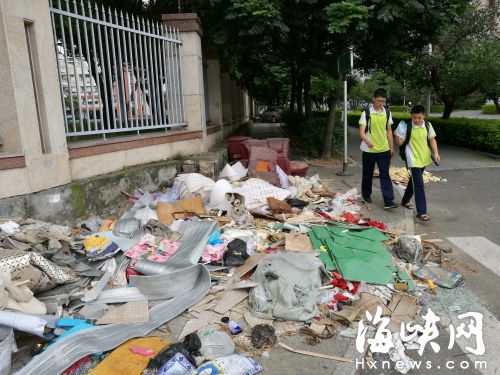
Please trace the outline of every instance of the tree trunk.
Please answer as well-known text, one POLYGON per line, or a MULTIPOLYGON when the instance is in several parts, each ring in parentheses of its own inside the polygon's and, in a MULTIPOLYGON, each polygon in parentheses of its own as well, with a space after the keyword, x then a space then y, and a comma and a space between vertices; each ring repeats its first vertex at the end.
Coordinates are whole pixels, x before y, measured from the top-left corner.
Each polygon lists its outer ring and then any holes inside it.
POLYGON ((296 96, 297 102, 298 114, 301 115, 303 115, 303 93, 302 95, 303 87, 303 80, 301 79, 298 80, 296 95, 297 93, 297 98, 296 96))
POLYGON ((497 97, 495 96, 493 96, 492 99, 495 105, 496 110, 497 114, 500 114, 500 105, 497 97))
POLYGON ((312 112, 312 102, 310 94, 311 83, 311 79, 310 74, 307 74, 304 81, 304 97, 305 111, 305 115, 307 119, 311 118, 312 112))
POLYGON ((295 69, 292 69, 291 72, 291 89, 290 102, 289 109, 291 113, 293 113, 295 109, 296 98, 297 86, 295 69))
POLYGON ((450 98, 443 98, 444 107, 444 111, 442 117, 442 119, 449 119, 455 103, 454 101, 449 99, 450 98))
POLYGON ((332 139, 334 131, 336 112, 337 103, 338 101, 335 95, 331 93, 328 100, 328 113, 324 131, 323 143, 322 148, 322 154, 321 158, 324 160, 330 160, 332 155, 332 139))

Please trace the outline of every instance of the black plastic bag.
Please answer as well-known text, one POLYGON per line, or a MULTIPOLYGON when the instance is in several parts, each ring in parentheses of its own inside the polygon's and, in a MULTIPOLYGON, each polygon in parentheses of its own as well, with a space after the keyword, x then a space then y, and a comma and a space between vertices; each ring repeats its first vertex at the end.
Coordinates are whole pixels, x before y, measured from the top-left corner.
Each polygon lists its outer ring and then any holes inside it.
POLYGON ((227 245, 228 249, 224 252, 223 257, 223 262, 225 266, 240 266, 244 264, 246 259, 250 257, 249 256, 246 250, 246 244, 243 240, 235 239, 227 245))

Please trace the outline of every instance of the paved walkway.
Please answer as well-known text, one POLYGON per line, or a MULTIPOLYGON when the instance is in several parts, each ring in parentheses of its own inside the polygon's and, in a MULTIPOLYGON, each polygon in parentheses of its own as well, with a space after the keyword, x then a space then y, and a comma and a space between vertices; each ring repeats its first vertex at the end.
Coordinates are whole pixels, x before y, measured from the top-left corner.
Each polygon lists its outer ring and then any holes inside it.
MULTIPOLYGON (((481 110, 456 110, 451 113, 451 118, 456 118, 463 117, 467 118, 488 119, 495 119, 500 121, 500 114, 483 114, 481 110)), ((440 117, 442 116, 442 112, 434 112, 429 115, 435 117, 440 117)))

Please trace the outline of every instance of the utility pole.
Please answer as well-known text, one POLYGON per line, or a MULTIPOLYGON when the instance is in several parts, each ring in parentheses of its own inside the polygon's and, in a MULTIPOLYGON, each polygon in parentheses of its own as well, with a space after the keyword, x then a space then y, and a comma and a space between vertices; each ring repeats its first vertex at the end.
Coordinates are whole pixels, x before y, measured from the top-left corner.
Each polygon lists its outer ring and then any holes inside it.
MULTIPOLYGON (((426 98, 426 114, 427 118, 430 114, 431 100, 431 91, 430 87, 426 98)), ((429 61, 431 61, 432 53, 432 44, 429 44, 429 57, 430 57, 429 61)), ((429 79, 431 75, 431 72, 429 69, 429 79)))
POLYGON ((354 173, 348 170, 348 146, 347 139, 348 133, 347 129, 348 123, 347 112, 348 104, 347 94, 348 90, 347 81, 347 75, 353 68, 353 52, 352 48, 349 48, 348 52, 343 54, 339 56, 337 61, 338 69, 339 74, 344 73, 344 108, 343 112, 344 128, 344 145, 343 149, 344 153, 343 166, 342 171, 337 172, 336 174, 342 176, 350 176, 354 173))

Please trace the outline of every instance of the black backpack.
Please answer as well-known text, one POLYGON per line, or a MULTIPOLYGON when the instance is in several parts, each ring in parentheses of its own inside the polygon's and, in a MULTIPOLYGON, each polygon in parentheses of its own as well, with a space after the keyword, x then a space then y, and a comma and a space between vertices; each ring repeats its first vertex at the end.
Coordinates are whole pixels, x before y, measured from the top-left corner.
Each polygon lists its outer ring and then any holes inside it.
MULTIPOLYGON (((364 108, 364 109, 366 121, 365 133, 368 133, 371 120, 370 112, 370 108, 368 106, 364 108)), ((387 107, 386 110, 386 129, 391 116, 391 112, 390 111, 387 107)))
MULTIPOLYGON (((399 154, 402 159, 406 162, 406 152, 405 154, 406 147, 409 143, 411 138, 412 127, 413 127, 411 120, 410 119, 409 126, 407 123, 407 129, 405 139, 403 143, 399 148, 399 154)), ((430 147, 429 138, 428 139, 429 129, 429 124, 427 120, 425 120, 426 134, 428 146, 430 147)), ((434 158, 431 152, 431 157, 435 164, 438 165, 435 161, 434 158)))

